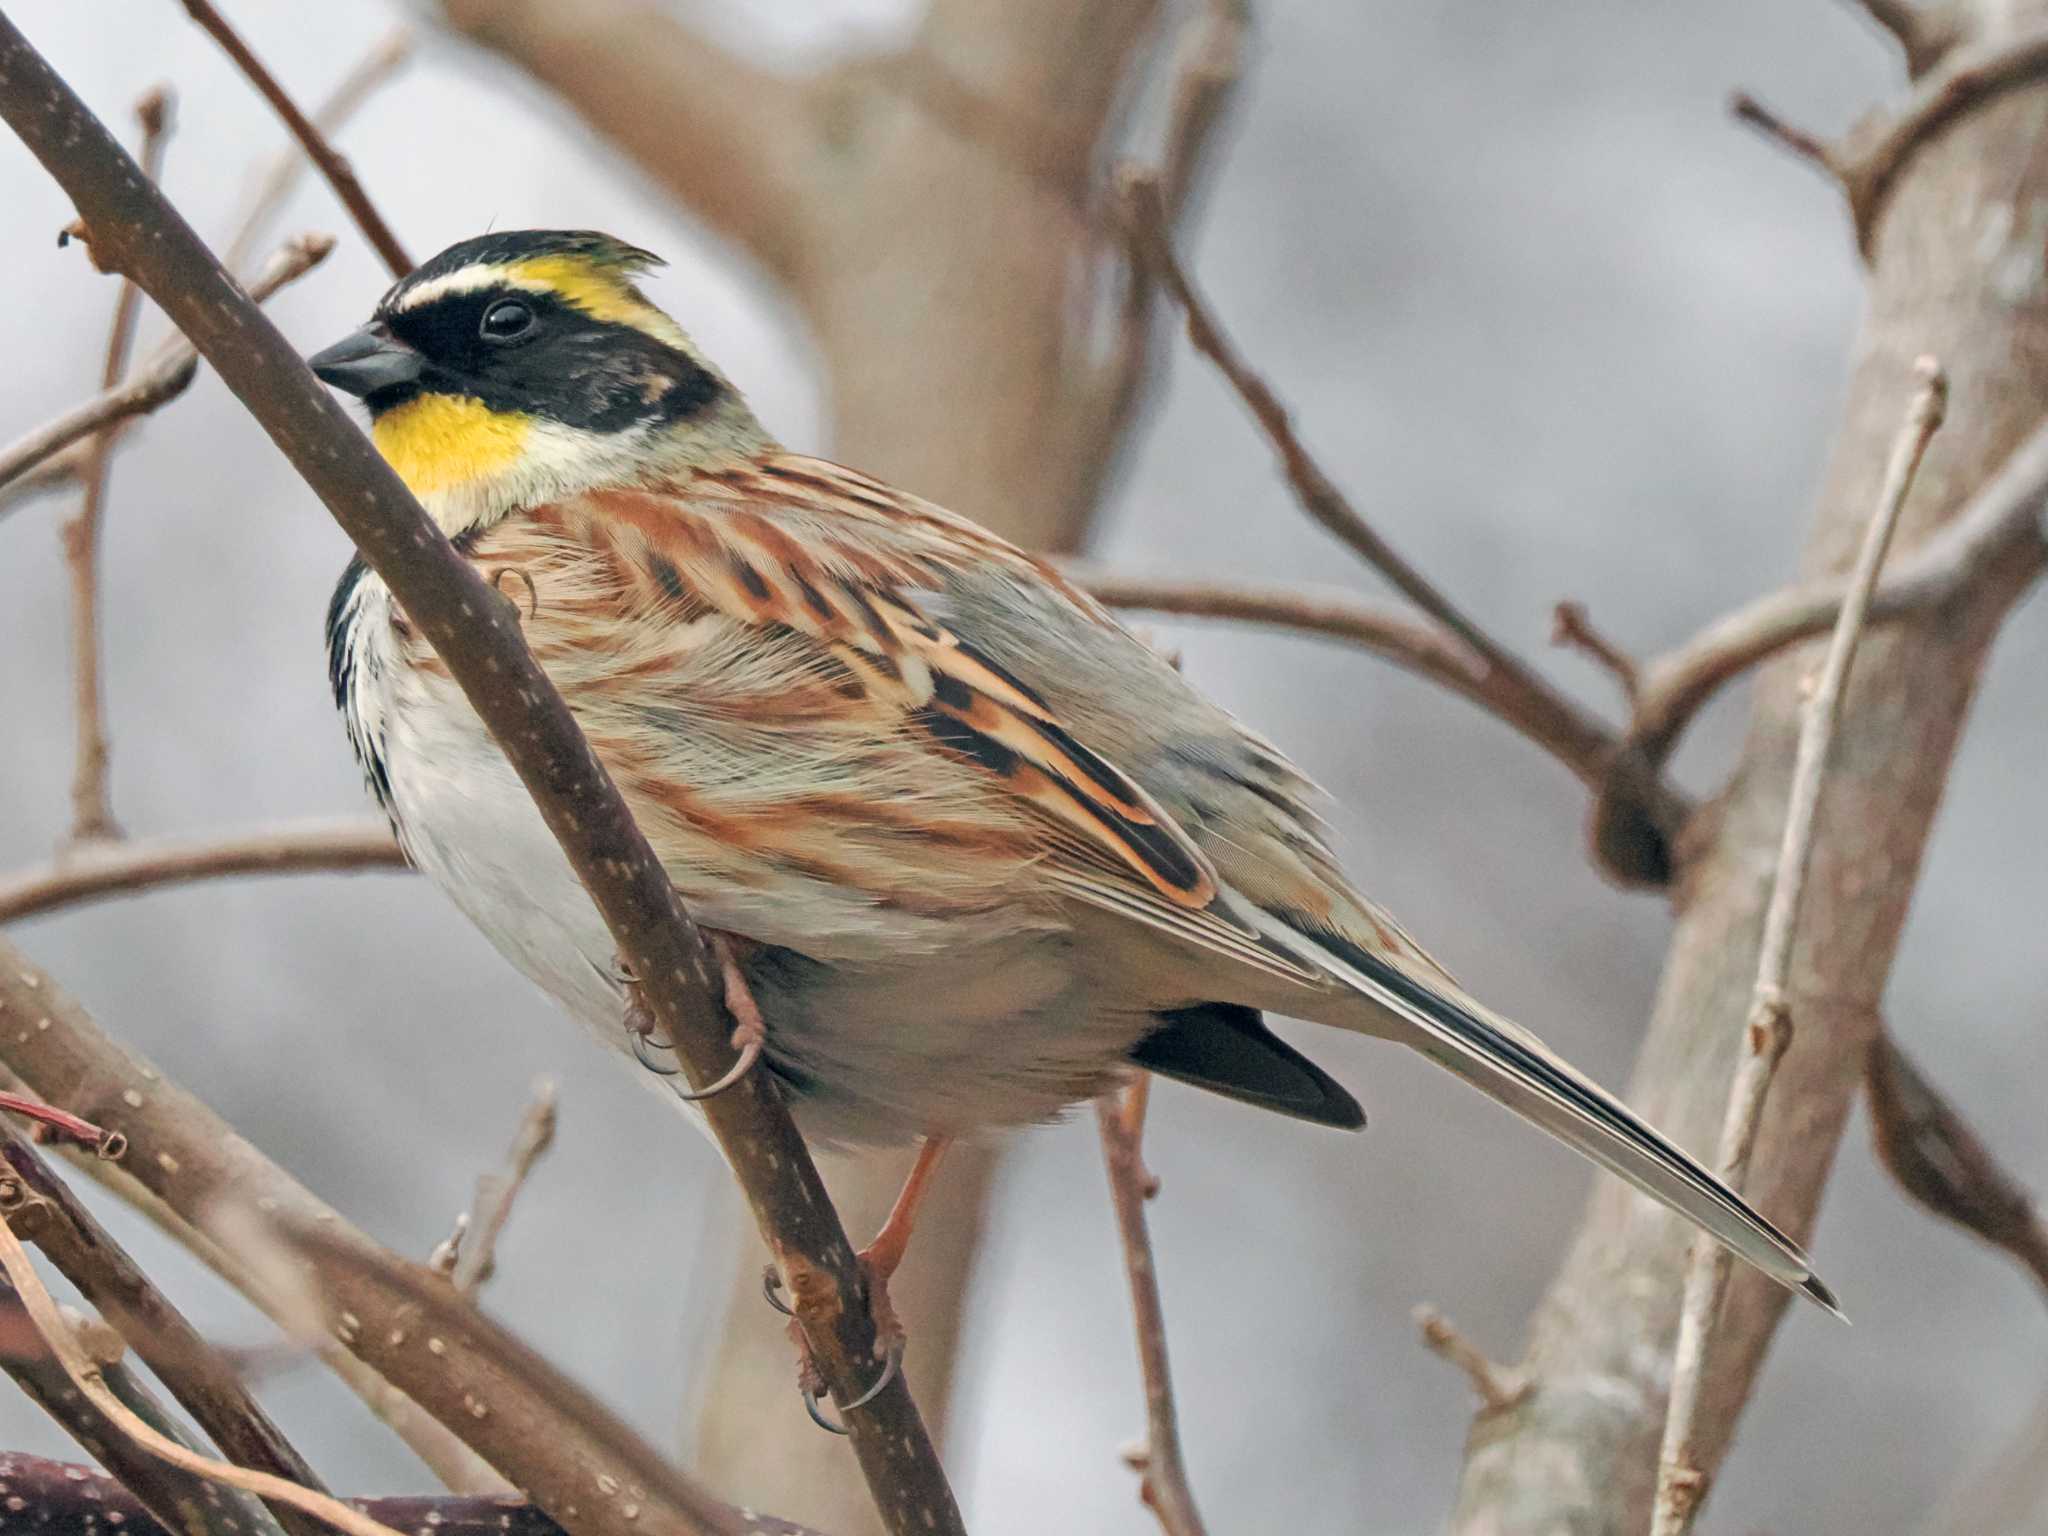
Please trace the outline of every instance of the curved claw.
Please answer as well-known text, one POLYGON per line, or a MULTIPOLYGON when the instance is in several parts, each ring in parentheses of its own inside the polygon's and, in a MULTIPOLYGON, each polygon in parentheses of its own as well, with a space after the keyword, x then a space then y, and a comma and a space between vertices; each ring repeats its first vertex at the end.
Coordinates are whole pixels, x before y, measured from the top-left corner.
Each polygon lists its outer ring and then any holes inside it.
MULTIPOLYGON (((680 1064, 672 1061, 669 1065, 661 1065, 650 1054, 655 1048, 652 1038, 647 1033, 629 1027, 628 1031, 632 1051, 640 1065, 653 1074, 665 1077, 674 1077, 681 1072, 680 1064)), ((663 1050, 672 1049, 664 1045, 663 1050)))
POLYGON ((702 1102, 725 1092, 735 1086, 753 1069, 762 1054, 763 1042, 757 1035, 747 1038, 741 1048, 739 1058, 729 1070, 715 1082, 700 1090, 686 1091, 679 1088, 674 1090, 678 1098, 685 1102, 702 1102))
POLYGON ((763 1296, 771 1307, 785 1317, 794 1318, 796 1314, 792 1308, 780 1298, 779 1292, 782 1288, 781 1278, 773 1264, 764 1266, 763 1279, 763 1296))
MULTIPOLYGON (((888 1350, 884 1370, 874 1384, 853 1401, 840 1410, 842 1414, 858 1410, 875 1400, 892 1382, 900 1370, 903 1349, 900 1343, 888 1350)), ((815 1393, 808 1388, 799 1388, 807 1412, 815 1424, 830 1433, 846 1437, 851 1432, 841 1423, 836 1423, 826 1416, 815 1393)))

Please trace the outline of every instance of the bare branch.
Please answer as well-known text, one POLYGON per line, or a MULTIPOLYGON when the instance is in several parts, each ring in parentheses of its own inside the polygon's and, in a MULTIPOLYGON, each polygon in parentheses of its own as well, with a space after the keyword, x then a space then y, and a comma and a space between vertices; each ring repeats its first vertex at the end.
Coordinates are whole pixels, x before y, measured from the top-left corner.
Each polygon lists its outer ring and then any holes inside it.
POLYGON ((2006 1171, 1943 1094, 1931 1084, 1886 1031, 1872 1039, 1866 1073, 1874 1144, 1881 1161, 1908 1195, 1925 1208, 2010 1254, 2032 1273, 2048 1298, 2048 1228, 2032 1194, 2006 1171))
MULTIPOLYGON (((107 781, 109 754, 101 660, 99 555, 113 442, 111 433, 101 431, 86 444, 80 475, 84 493, 79 511, 63 525, 62 539, 71 586, 70 606, 76 740, 70 839, 74 844, 121 836, 112 812, 107 781)), ((125 278, 119 285, 102 371, 101 390, 112 390, 126 374, 141 305, 141 292, 125 278)), ((142 131, 140 158, 143 175, 159 180, 174 109, 170 88, 159 85, 144 95, 135 107, 142 131)))
POLYGON ((1492 1361, 1468 1339, 1435 1307, 1418 1305, 1413 1314, 1424 1345, 1465 1375, 1482 1401, 1482 1414, 1502 1413, 1520 1404, 1533 1389, 1533 1381, 1523 1373, 1492 1361))
MULTIPOLYGON (((177 337, 158 349, 134 375, 0 450, 0 515, 9 509, 14 499, 5 493, 92 433, 157 409, 183 392, 196 374, 198 354, 189 342, 177 337)), ((307 233, 287 242, 249 286, 249 298, 260 303, 319 264, 334 249, 332 237, 307 233)))
MULTIPOLYGON (((448 667, 516 770, 605 922, 694 1088, 722 1077, 734 1056, 705 943, 685 913, 669 878, 551 680, 528 652, 514 608, 454 549, 395 474, 263 314, 240 296, 218 263, 62 80, 4 18, 0 16, 0 113, 71 197, 95 235, 95 258, 135 279, 195 343, 314 489, 448 667)), ((862 1399, 884 1358, 851 1245, 770 1073, 757 1073, 701 1106, 772 1250, 827 1384, 841 1404, 862 1399)), ((870 1404, 847 1414, 852 1442, 886 1525, 894 1532, 960 1532, 960 1515, 929 1435, 900 1373, 870 1404)))
MULTIPOLYGON (((126 1151, 125 1139, 65 1110, 21 1094, 0 1090, 0 1112, 21 1116, 34 1124, 39 1139, 55 1144, 83 1146, 106 1158, 117 1159, 126 1151)), ((6 1135, 5 1127, 0 1125, 0 1136, 6 1135)))
MULTIPOLYGON (((312 123, 325 140, 330 140, 374 93, 389 81, 410 58, 415 44, 411 27, 401 24, 384 35, 349 71, 311 115, 312 123)), ((296 142, 277 154, 263 173, 236 225, 236 233, 221 257, 224 266, 237 273, 247 264, 262 233, 292 194, 310 161, 296 142)))
POLYGON ((163 886, 234 875, 405 869, 404 857, 383 821, 365 820, 293 822, 244 834, 200 838, 139 840, 82 849, 59 861, 0 878, 0 923, 51 912, 103 896, 130 894, 163 886))
POLYGON ((554 1083, 543 1078, 535 1084, 532 1097, 522 1118, 503 1172, 480 1177, 465 1227, 471 1238, 466 1244, 457 1243, 458 1252, 450 1268, 450 1279, 459 1293, 472 1296, 492 1275, 497 1243, 533 1167, 553 1143, 557 1120, 557 1093, 554 1083))
POLYGON ((125 1436, 156 1457, 181 1470, 299 1508, 350 1536, 398 1536, 397 1532, 327 1496, 271 1474, 239 1468, 198 1453, 161 1433, 121 1400, 106 1386, 100 1364, 89 1357, 80 1347, 42 1283, 12 1227, 13 1212, 0 1210, 0 1267, 76 1389, 125 1436))
POLYGON ((209 0, 180 0, 189 16, 219 44, 232 62, 270 104, 326 180, 394 278, 412 271, 413 263, 367 195, 345 157, 338 153, 209 0))
MULTIPOLYGON (((188 1536, 183 1522, 174 1517, 161 1523, 118 1481, 92 1469, 16 1452, 0 1452, 0 1481, 37 1513, 38 1529, 60 1536, 78 1536, 112 1527, 126 1536, 188 1536)), ((500 1497, 397 1496, 348 1500, 351 1505, 370 1517, 401 1531, 431 1530, 435 1536, 568 1536, 564 1529, 533 1504, 500 1497)), ((767 1517, 755 1517, 748 1536, 805 1536, 802 1528, 767 1517)))
POLYGON ((1166 1536, 1204 1536, 1205 1528, 1194 1502, 1180 1443, 1166 1345, 1163 1312, 1144 1208, 1149 1180, 1141 1157, 1142 1098, 1120 1104, 1118 1095, 1106 1095, 1095 1103, 1111 1197, 1121 1239, 1146 1396, 1147 1438, 1142 1451, 1128 1453, 1126 1458, 1141 1474, 1141 1500, 1154 1511, 1166 1536))
MULTIPOLYGON (((83 1165, 219 1271, 289 1332, 323 1353, 343 1349, 441 1423, 544 1508, 577 1508, 577 1536, 749 1536, 747 1518, 693 1485, 589 1395, 457 1295, 444 1279, 374 1243, 264 1156, 194 1096, 109 1039, 84 1010, 19 950, 0 938, 0 1063, 46 1099, 68 1105, 128 1135, 131 1152, 118 1163, 95 1160, 83 1165)), ((362 1392, 360 1369, 349 1384, 362 1392)))
MULTIPOLYGON (((238 1462, 315 1490, 324 1488, 319 1478, 249 1394, 235 1368, 208 1343, 21 1137, 0 1127, 0 1157, 11 1172, 13 1199, 0 1192, 9 1219, 113 1326, 224 1455, 238 1462)), ((279 1525, 294 1536, 318 1536, 324 1527, 287 1503, 269 1506, 279 1525)))
MULTIPOLYGON (((1736 1191, 1743 1189, 1772 1078, 1790 1040, 1790 958, 1811 858, 1816 814, 1846 682, 1886 551, 1930 439, 1941 424, 1946 403, 1947 381, 1932 358, 1917 364, 1922 381, 1892 449, 1877 507, 1852 571, 1848 592, 1802 723, 1783 837, 1766 917, 1744 1049, 1731 1091, 1717 1159, 1724 1180, 1736 1191)), ((1696 1240, 1686 1276, 1652 1536, 1683 1536, 1705 1493, 1706 1475, 1691 1443, 1704 1380, 1708 1335, 1731 1269, 1727 1250, 1703 1237, 1696 1240)))

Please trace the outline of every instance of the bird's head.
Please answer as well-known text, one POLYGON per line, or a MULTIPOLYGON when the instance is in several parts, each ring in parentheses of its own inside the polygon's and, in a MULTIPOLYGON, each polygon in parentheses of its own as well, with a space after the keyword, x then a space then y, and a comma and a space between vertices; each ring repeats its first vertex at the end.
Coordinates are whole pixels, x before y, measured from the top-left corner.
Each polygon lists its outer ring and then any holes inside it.
POLYGON ((490 234, 451 246, 390 288, 365 327, 308 360, 317 377, 365 402, 377 446, 450 535, 494 522, 508 512, 597 486, 655 481, 690 464, 756 451, 765 441, 738 393, 635 283, 660 258, 604 234, 576 231, 514 231, 490 234))

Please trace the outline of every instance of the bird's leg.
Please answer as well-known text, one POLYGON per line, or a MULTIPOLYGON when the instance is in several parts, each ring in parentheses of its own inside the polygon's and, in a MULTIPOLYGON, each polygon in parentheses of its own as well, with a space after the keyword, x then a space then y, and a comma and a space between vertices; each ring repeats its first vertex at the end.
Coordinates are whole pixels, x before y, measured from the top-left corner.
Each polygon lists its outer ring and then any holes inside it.
POLYGON ((1139 1194, 1148 1201, 1157 1195, 1161 1184, 1158 1176, 1151 1172, 1143 1157, 1142 1137, 1149 1105, 1149 1096, 1152 1074, 1141 1070, 1135 1072, 1120 1096, 1120 1113, 1135 1152, 1139 1194))
POLYGON ((887 1348, 900 1348, 906 1336, 889 1297, 888 1284, 906 1254, 919 1209, 926 1198, 939 1161, 950 1144, 951 1137, 927 1136, 886 1220, 870 1243, 856 1255, 866 1279, 870 1311, 880 1340, 887 1348))

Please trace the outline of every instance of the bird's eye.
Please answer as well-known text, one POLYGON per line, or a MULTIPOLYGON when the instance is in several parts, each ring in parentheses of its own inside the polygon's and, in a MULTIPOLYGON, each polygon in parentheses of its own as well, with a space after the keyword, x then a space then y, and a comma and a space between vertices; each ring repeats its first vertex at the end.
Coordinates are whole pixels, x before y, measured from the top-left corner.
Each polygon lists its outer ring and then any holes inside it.
POLYGON ((484 314, 480 328, 481 337, 487 341, 501 343, 517 340, 531 330, 535 322, 534 311, 526 304, 517 300, 503 300, 491 305, 484 314))

